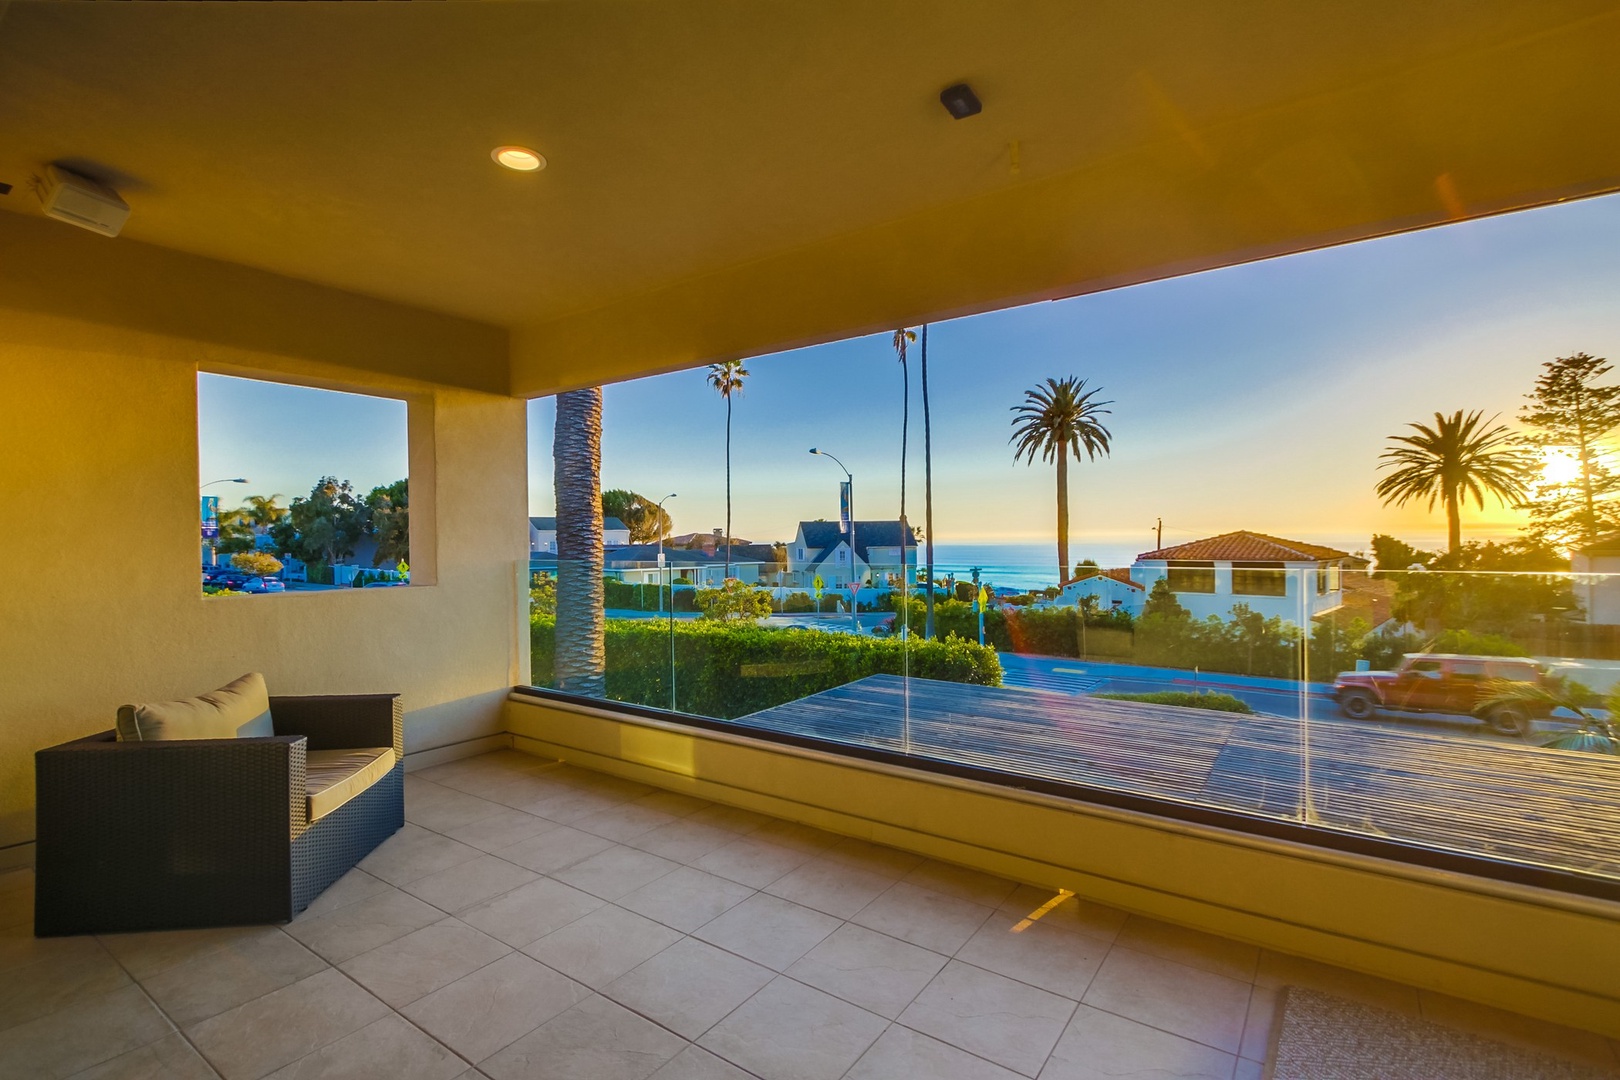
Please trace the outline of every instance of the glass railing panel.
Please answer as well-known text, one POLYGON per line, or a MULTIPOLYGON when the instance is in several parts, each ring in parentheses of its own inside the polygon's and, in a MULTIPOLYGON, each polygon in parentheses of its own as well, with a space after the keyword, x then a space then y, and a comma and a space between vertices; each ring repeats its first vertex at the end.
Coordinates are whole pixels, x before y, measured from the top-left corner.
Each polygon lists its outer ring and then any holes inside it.
POLYGON ((1424 570, 1368 575, 1362 587, 1381 595, 1389 616, 1376 626, 1353 614, 1322 619, 1323 646, 1310 652, 1313 681, 1327 688, 1328 700, 1312 714, 1308 744, 1309 823, 1321 828, 1370 835, 1428 849, 1605 878, 1620 878, 1620 739, 1611 719, 1620 675, 1620 628, 1606 622, 1609 596, 1620 597, 1620 577, 1563 573, 1501 573, 1424 570))

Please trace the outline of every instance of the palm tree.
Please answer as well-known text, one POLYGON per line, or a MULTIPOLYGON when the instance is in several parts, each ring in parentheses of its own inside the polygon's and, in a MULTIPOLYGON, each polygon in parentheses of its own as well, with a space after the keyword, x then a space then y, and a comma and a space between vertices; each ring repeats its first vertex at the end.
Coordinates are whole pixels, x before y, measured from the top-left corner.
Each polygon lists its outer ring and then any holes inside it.
POLYGON ((1402 505, 1415 498, 1426 498, 1429 510, 1441 501, 1447 513, 1449 552, 1455 556, 1461 549, 1460 508, 1469 495, 1482 510, 1487 492, 1509 507, 1520 504, 1527 498, 1531 465, 1529 457, 1517 446, 1515 437, 1503 424, 1485 428, 1497 418, 1483 422, 1481 410, 1466 414, 1460 409, 1448 417, 1436 411, 1433 427, 1419 423, 1408 424, 1417 434, 1389 436, 1391 448, 1381 455, 1381 468, 1396 468, 1376 484, 1375 490, 1385 505, 1402 505))
POLYGON ((710 365, 707 381, 722 397, 726 404, 726 493, 725 566, 724 577, 730 579, 731 530, 731 433, 733 396, 740 396, 744 381, 750 375, 740 360, 733 359, 710 365))
POLYGON ((278 502, 280 493, 269 496, 250 495, 244 500, 246 505, 240 512, 255 528, 266 528, 280 521, 288 513, 278 502))
POLYGON ((1069 514, 1067 471, 1070 451, 1078 461, 1083 450, 1089 460, 1110 453, 1111 434, 1099 419, 1111 413, 1106 407, 1114 402, 1094 400, 1101 388, 1086 390, 1084 380, 1071 376, 1061 381, 1049 377, 1044 385, 1025 391, 1025 402, 1010 409, 1017 414, 1012 422, 1015 429, 1009 441, 1015 443, 1015 461, 1025 457, 1032 465, 1038 453, 1044 461, 1057 460, 1057 529, 1059 584, 1069 581, 1070 565, 1068 548, 1069 514))
POLYGON ((602 390, 595 387, 558 394, 554 439, 554 475, 557 535, 556 639, 555 670, 558 689, 591 697, 605 696, 605 606, 603 530, 600 490, 602 390))
MULTIPOLYGON (((917 341, 917 332, 904 328, 893 331, 892 344, 902 368, 903 387, 902 434, 902 451, 900 467, 900 496, 899 519, 900 568, 902 580, 902 596, 908 591, 906 561, 906 534, 907 530, 906 501, 906 474, 909 422, 909 369, 907 361, 908 345, 917 341)), ((905 636, 905 627, 902 623, 902 636, 905 636)))
POLYGON ((931 455, 931 418, 928 379, 928 326, 924 323, 921 334, 921 390, 925 435, 925 568, 927 587, 925 598, 925 641, 934 638, 934 526, 932 514, 931 455))

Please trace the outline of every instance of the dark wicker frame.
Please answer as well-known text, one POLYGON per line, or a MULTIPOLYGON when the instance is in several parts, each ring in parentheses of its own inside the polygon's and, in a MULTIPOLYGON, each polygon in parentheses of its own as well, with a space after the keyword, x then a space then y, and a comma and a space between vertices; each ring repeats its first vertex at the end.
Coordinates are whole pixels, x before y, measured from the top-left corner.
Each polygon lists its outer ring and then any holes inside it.
POLYGON ((119 743, 111 730, 37 752, 36 936, 286 922, 403 824, 403 732, 401 703, 396 695, 271 697, 274 737, 119 743), (393 745, 397 764, 384 778, 311 826, 307 819, 306 752, 382 746, 393 745))

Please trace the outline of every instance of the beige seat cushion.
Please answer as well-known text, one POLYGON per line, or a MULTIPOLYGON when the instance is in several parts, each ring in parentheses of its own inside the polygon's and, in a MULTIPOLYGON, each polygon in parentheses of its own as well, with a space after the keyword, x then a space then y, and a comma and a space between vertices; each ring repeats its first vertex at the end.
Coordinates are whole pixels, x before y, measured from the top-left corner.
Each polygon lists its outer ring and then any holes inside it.
POLYGON ((194 698, 145 704, 130 704, 119 707, 116 723, 116 736, 119 741, 143 741, 266 737, 274 735, 266 685, 261 673, 249 673, 218 689, 194 698))
POLYGON ((388 774, 397 760, 393 747, 311 751, 306 754, 308 819, 311 824, 340 807, 388 774))

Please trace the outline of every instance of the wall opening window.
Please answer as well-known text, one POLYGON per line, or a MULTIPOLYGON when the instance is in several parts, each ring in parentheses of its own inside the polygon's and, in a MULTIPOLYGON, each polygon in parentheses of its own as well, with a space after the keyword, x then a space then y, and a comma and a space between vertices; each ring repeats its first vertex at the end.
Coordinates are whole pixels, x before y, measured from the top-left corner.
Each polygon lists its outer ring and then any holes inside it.
POLYGON ((206 596, 233 596, 407 585, 410 580, 410 506, 407 402, 400 400, 205 372, 198 375, 199 525, 202 588, 206 596))
POLYGON ((1258 596, 1285 596, 1287 592, 1287 578, 1284 567, 1279 563, 1234 563, 1232 565, 1232 591, 1235 595, 1258 596))
POLYGON ((1213 562, 1203 561, 1201 562, 1172 562, 1167 565, 1167 576, 1171 591, 1183 593, 1206 593, 1213 594, 1215 590, 1215 571, 1213 562))
POLYGON ((1559 406, 1569 385, 1619 388, 1620 197, 1605 197, 610 385, 532 403, 530 513, 554 516, 555 547, 532 547, 534 686, 803 743, 1277 835, 1620 897, 1620 834, 1567 825, 1610 818, 1620 790, 1620 750, 1620 687, 1620 506, 1615 423, 1599 438, 1604 469, 1589 476, 1602 513, 1584 518, 1578 461, 1537 447, 1574 444, 1581 420, 1559 406), (1483 497, 1446 506, 1447 449, 1462 426, 1501 452, 1479 476, 1483 497), (627 528, 628 544, 589 540, 597 505, 627 528), (1532 815, 1514 802, 1517 789, 1547 798, 1532 815))

